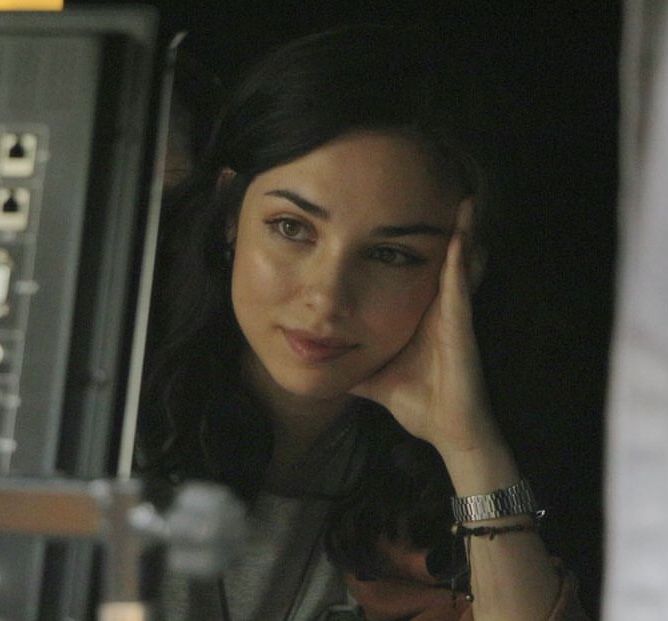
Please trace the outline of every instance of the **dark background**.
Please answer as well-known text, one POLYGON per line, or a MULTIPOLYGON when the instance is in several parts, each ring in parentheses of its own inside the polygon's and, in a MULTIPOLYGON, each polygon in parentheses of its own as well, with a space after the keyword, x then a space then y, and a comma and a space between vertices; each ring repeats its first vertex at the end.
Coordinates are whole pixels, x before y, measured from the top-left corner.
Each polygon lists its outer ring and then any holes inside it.
MULTIPOLYGON (((501 153, 498 182, 499 225, 490 248, 489 272, 477 296, 479 333, 495 408, 522 466, 549 512, 545 535, 549 546, 580 576, 583 601, 597 619, 601 572, 601 540, 603 528, 601 481, 603 420, 607 359, 612 312, 618 106, 617 75, 621 20, 619 2, 548 2, 440 0, 436 9, 427 2, 261 2, 257 0, 204 0, 180 3, 152 0, 162 11, 164 39, 181 29, 190 32, 182 47, 218 76, 224 88, 233 83, 244 68, 269 49, 296 36, 342 24, 366 21, 417 24, 449 45, 489 89, 488 109, 501 153)), ((68 4, 99 4, 96 0, 68 4)))

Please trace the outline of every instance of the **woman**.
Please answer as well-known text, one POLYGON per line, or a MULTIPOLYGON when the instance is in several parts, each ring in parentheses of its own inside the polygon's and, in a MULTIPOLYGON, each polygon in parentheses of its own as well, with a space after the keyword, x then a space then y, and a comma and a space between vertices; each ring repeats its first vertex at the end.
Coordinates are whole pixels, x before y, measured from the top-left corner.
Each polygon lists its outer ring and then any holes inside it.
POLYGON ((251 537, 245 554, 215 586, 191 597, 191 618, 312 620, 341 618, 394 619, 579 619, 572 579, 558 573, 535 530, 536 504, 489 410, 472 323, 470 297, 483 268, 478 239, 487 189, 474 127, 467 129, 473 102, 460 76, 434 71, 415 42, 386 28, 361 27, 307 37, 277 51, 252 71, 225 108, 209 158, 188 187, 172 196, 157 305, 159 316, 144 401, 140 466, 163 477, 205 477, 229 484, 250 503, 251 537))

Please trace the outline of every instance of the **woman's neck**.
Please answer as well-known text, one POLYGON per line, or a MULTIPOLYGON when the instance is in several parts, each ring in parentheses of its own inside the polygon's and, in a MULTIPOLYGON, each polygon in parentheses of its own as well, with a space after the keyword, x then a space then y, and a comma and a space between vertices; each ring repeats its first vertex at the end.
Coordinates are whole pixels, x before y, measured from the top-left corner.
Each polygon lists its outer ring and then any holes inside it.
POLYGON ((247 352, 242 359, 242 379, 253 395, 266 410, 272 423, 274 435, 274 449, 268 475, 269 483, 274 479, 284 479, 291 466, 297 463, 308 451, 319 436, 345 411, 354 397, 347 395, 342 395, 329 399, 321 399, 296 395, 285 390, 274 381, 262 364, 252 352, 247 352))

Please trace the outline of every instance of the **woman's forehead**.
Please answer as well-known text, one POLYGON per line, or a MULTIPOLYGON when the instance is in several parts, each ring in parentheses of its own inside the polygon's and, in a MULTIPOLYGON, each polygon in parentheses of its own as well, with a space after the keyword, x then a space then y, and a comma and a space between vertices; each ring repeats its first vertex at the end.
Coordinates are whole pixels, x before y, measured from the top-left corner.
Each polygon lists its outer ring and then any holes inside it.
POLYGON ((340 137, 291 162, 273 168, 257 176, 248 191, 255 195, 278 195, 286 191, 297 195, 329 211, 372 210, 392 218, 413 217, 435 217, 441 220, 451 210, 442 208, 455 204, 461 192, 456 188, 445 188, 435 163, 418 141, 400 134, 375 132, 358 132, 340 137))

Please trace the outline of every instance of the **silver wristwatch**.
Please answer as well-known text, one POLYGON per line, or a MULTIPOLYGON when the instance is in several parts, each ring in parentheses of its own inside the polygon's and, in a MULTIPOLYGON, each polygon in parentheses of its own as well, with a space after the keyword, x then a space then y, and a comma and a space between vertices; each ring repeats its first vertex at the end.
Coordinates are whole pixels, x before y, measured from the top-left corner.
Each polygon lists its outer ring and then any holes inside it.
POLYGON ((487 494, 451 498, 453 515, 455 522, 460 523, 484 520, 524 514, 533 514, 537 512, 537 505, 532 491, 529 485, 524 479, 507 489, 499 489, 487 494))

